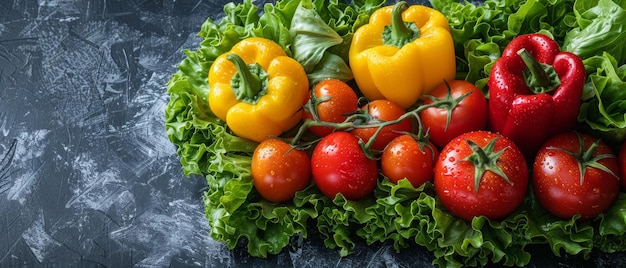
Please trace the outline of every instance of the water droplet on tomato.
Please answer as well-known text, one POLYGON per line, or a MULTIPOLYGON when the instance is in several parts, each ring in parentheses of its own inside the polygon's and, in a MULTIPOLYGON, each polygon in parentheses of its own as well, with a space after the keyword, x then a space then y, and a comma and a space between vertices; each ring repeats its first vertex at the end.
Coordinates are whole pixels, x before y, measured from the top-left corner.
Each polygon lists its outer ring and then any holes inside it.
POLYGON ((455 157, 449 157, 448 161, 450 162, 454 162, 456 160, 455 157))
POLYGON ((446 175, 449 175, 450 170, 449 170, 448 166, 443 166, 443 168, 442 173, 446 175))
POLYGON ((593 193, 598 194, 600 193, 600 189, 598 188, 594 188, 593 191, 593 193))

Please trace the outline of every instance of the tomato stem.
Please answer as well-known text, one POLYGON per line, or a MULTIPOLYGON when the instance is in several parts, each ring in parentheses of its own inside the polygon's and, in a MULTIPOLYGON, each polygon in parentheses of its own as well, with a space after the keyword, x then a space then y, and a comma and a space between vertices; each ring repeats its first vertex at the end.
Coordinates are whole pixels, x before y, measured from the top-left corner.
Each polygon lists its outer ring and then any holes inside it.
POLYGON ((465 140, 473 152, 462 161, 470 162, 474 167, 475 172, 474 175, 474 192, 477 193, 483 176, 486 171, 490 171, 494 173, 511 185, 514 184, 497 164, 499 157, 510 147, 506 147, 495 153, 495 145, 498 139, 499 138, 494 138, 485 147, 481 147, 471 140, 465 140))
POLYGON ((446 124, 444 129, 446 132, 451 121, 452 112, 459 104, 462 100, 469 96, 474 92, 470 91, 462 95, 457 98, 453 98, 452 89, 448 82, 444 78, 444 82, 446 86, 447 93, 445 97, 441 99, 435 97, 430 95, 424 96, 430 99, 434 102, 438 102, 437 108, 447 109, 447 113, 446 124))
POLYGON ((583 138, 577 131, 576 133, 579 143, 579 147, 577 152, 558 147, 549 146, 547 149, 552 150, 558 150, 566 153, 570 155, 575 158, 578 164, 579 172, 579 182, 582 186, 584 182, 584 177, 586 170, 590 167, 598 169, 603 171, 611 175, 616 178, 619 178, 615 173, 605 166, 600 163, 599 164, 599 160, 616 156, 609 154, 602 154, 594 156, 600 145, 602 139, 597 139, 588 147, 590 148, 585 149, 586 146, 583 138))
MULTIPOLYGON (((368 109, 358 110, 351 114, 341 123, 321 121, 317 114, 316 105, 326 100, 322 99, 318 99, 312 96, 303 108, 312 113, 312 119, 306 119, 294 137, 290 142, 292 146, 297 145, 309 127, 329 127, 338 130, 350 130, 360 128, 378 128, 368 141, 363 146, 364 150, 371 151, 372 146, 377 137, 385 127, 397 124, 411 117, 416 118, 418 121, 420 131, 423 131, 419 118, 419 114, 423 111, 430 108, 440 108, 444 107, 449 110, 449 116, 454 108, 465 98, 469 96, 471 92, 466 93, 456 98, 453 97, 450 86, 448 84, 448 93, 445 98, 439 99, 432 96, 425 95, 433 101, 428 104, 421 104, 403 114, 394 120, 372 122, 371 117, 368 112, 368 109)), ((448 118, 448 124, 451 118, 448 118)), ((365 154, 369 156, 372 154, 365 154)), ((446 84, 448 83, 444 80, 446 84)))
POLYGON ((324 96, 320 98, 316 96, 315 92, 311 90, 311 94, 309 99, 303 108, 311 114, 314 120, 319 121, 320 121, 318 109, 317 110, 318 105, 324 102, 329 101, 333 98, 329 96, 324 96))
POLYGON ((422 123, 420 118, 418 116, 416 119, 419 126, 420 126, 417 132, 418 133, 410 132, 399 132, 400 134, 409 135, 411 138, 417 142, 419 149, 421 153, 425 153, 425 149, 428 149, 431 153, 432 160, 435 161, 436 154, 436 150, 433 145, 433 144, 429 142, 429 136, 428 132, 424 131, 422 127, 422 123))

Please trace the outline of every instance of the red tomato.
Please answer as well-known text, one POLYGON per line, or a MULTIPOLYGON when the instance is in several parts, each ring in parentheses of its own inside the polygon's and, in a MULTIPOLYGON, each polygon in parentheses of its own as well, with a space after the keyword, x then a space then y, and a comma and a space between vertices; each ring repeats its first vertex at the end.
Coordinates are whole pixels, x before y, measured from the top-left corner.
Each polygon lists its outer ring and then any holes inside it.
POLYGON ((619 165, 617 159, 609 147, 599 139, 593 137, 587 134, 572 132, 568 132, 551 138, 543 144, 536 156, 533 167, 533 188, 537 199, 544 208, 555 216, 568 219, 577 214, 581 214, 581 220, 593 218, 597 216, 609 207, 617 197, 620 187, 620 180, 615 174, 619 174, 619 165), (607 172, 593 166, 598 164, 611 172, 607 172), (579 165, 585 170, 582 178, 579 165), (596 142, 597 147, 589 149, 596 142))
MULTIPOLYGON (((368 109, 370 117, 368 124, 376 124, 382 121, 392 121, 397 119, 406 113, 405 109, 399 105, 389 100, 380 99, 372 101, 368 104, 363 106, 362 110, 368 109)), ((372 149, 379 150, 383 150, 388 143, 395 138, 403 134, 401 132, 410 132, 412 128, 411 122, 409 118, 401 121, 397 124, 390 125, 383 128, 376 138, 372 145, 372 149)), ((367 143, 378 129, 378 127, 373 126, 366 128, 356 128, 350 132, 360 138, 367 143)))
POLYGON ((376 186, 378 175, 378 169, 376 160, 368 159, 360 146, 358 137, 346 132, 334 132, 321 139, 314 149, 311 158, 313 178, 317 186, 324 195, 332 199, 340 192, 348 200, 357 200, 363 198, 372 192, 376 186))
MULTIPOLYGON (((355 112, 358 108, 358 98, 354 90, 347 84, 341 80, 331 79, 320 81, 314 88, 313 93, 316 99, 321 100, 326 98, 328 99, 317 104, 317 114, 320 120, 326 122, 338 123, 342 122, 346 119, 348 114, 355 112)), ((308 129, 319 137, 326 136, 334 130, 332 127, 313 126, 308 129)), ((313 115, 309 111, 305 114, 305 118, 313 119, 313 115)))
POLYGON ((406 134, 394 139, 390 142, 381 155, 381 165, 382 173, 394 183, 406 178, 410 181, 413 186, 417 188, 424 183, 432 180, 434 173, 434 168, 436 160, 438 156, 438 151, 434 145, 430 143, 420 142, 410 135, 406 134))
POLYGON ((276 138, 269 138, 262 141, 255 150, 252 157, 251 173, 255 187, 262 197, 269 201, 276 202, 282 202, 290 200, 294 197, 296 192, 302 190, 309 185, 311 178, 310 158, 306 152, 295 149, 285 142, 276 138))
POLYGON ((463 134, 449 142, 442 150, 436 164, 434 182, 435 190, 443 205, 454 215, 463 219, 468 220, 481 215, 491 219, 497 219, 502 218, 514 211, 524 199, 528 184, 528 170, 524 156, 513 142, 501 135, 486 131, 476 131, 463 134), (483 173, 475 171, 482 167, 483 173))
POLYGON ((625 190, 626 190, 626 142, 624 142, 621 147, 619 154, 619 158, 620 164, 619 162, 621 173, 622 188, 625 190))
MULTIPOLYGON (((488 105, 486 99, 480 90, 472 83, 462 80, 455 80, 448 82, 451 95, 448 97, 448 87, 445 82, 433 90, 430 95, 438 99, 442 100, 446 99, 452 101, 466 94, 470 94, 458 102, 447 107, 434 107, 428 108, 420 113, 420 118, 424 129, 429 133, 430 139, 433 143, 441 147, 445 146, 450 141, 461 134, 472 131, 481 130, 486 128, 488 112, 488 105), (450 121, 448 123, 448 118, 451 109, 450 121)), ((432 104, 433 100, 424 96, 424 104, 432 104)))

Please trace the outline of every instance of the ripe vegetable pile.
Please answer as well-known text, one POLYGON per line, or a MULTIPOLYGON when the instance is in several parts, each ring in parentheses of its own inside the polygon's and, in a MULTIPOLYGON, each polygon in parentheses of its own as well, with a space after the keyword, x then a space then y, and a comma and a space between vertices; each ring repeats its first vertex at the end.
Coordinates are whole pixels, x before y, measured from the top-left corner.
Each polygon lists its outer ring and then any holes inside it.
MULTIPOLYGON (((409 23, 399 23, 397 35, 372 26, 376 20, 393 21, 374 14, 378 11, 400 14, 406 10, 379 0, 356 0, 349 3, 336 0, 280 0, 263 6, 263 12, 249 0, 224 6, 225 17, 218 22, 207 18, 198 35, 203 39, 196 51, 189 50, 167 86, 170 99, 165 111, 167 136, 177 148, 184 174, 205 176, 209 187, 203 199, 212 237, 232 248, 246 242, 249 254, 261 257, 281 252, 295 238, 308 236, 307 227, 314 226, 324 237, 325 246, 338 249, 342 257, 351 253, 357 236, 369 243, 391 241, 396 251, 417 244, 433 252, 437 266, 526 265, 531 257, 524 247, 534 244, 547 244, 555 255, 570 254, 589 256, 593 249, 611 253, 626 250, 626 193, 619 188, 626 185, 626 81, 626 0, 575 1, 571 0, 487 0, 478 5, 450 0, 429 0, 433 10, 446 16, 449 30, 430 30, 423 19, 415 19, 418 30, 409 23), (519 41, 540 64, 547 77, 560 79, 557 86, 529 79, 513 47, 519 41), (545 51, 526 43, 554 41, 559 50, 545 51), (521 92, 517 83, 540 85, 540 92, 521 92), (377 43, 370 36, 400 35, 390 43, 377 43), (563 52, 572 53, 579 62, 558 63, 563 52), (392 54, 430 57, 428 61, 415 62, 392 54), (564 121, 572 109, 578 110, 573 124, 564 121), (439 49, 451 39, 450 50, 439 49), (579 81, 572 72, 585 73, 579 81), (573 70, 568 76, 561 75, 564 69, 573 70), (397 94, 408 90, 419 95, 397 94), (436 76, 440 83, 425 81, 436 76), (236 50, 239 57, 225 56, 236 50), (576 93, 576 83, 585 83, 576 93), (454 50, 454 61, 448 60, 454 50)), ((421 6, 401 20, 406 21, 431 9, 421 6)))

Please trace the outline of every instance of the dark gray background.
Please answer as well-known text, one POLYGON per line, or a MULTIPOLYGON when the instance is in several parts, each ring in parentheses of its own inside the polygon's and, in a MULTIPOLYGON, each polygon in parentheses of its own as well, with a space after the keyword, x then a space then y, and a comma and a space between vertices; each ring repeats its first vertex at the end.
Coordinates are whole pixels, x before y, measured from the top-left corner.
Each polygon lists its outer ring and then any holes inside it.
MULTIPOLYGON (((194 49, 199 41, 196 34, 207 17, 219 18, 225 1, 181 0, 172 1, 104 0, 0 0, 0 267, 28 266, 81 267, 173 266, 208 267, 241 266, 292 267, 400 267, 431 266, 432 255, 417 245, 398 254, 387 244, 369 246, 359 243, 353 255, 342 259, 335 250, 326 249, 314 229, 299 248, 291 248, 279 255, 263 259, 251 258, 243 247, 230 251, 210 238, 208 225, 204 215, 202 195, 207 183, 200 177, 184 178, 177 156, 164 131, 164 109, 168 101, 165 85, 183 57, 182 48, 194 49)), ((550 266, 571 267, 583 265, 606 266, 622 263, 624 255, 595 254, 587 263, 576 257, 556 258, 540 247, 531 266, 550 266)))

